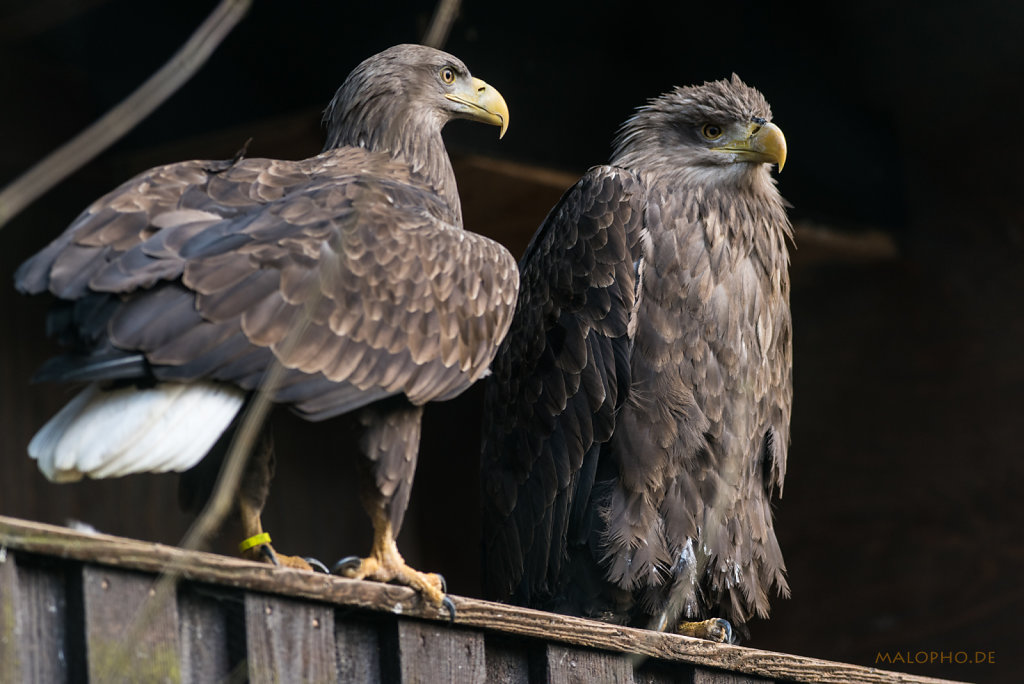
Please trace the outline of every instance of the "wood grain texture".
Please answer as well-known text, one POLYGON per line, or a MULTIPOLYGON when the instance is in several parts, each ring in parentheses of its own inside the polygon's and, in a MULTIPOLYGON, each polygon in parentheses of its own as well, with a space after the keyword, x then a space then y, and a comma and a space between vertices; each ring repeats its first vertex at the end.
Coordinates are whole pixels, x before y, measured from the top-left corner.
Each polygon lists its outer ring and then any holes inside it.
MULTIPOLYGON (((0 547, 107 565, 165 574, 196 581, 347 606, 351 608, 430 619, 443 623, 447 614, 423 604, 412 589, 309 573, 210 554, 99 534, 85 534, 55 526, 28 522, 0 516, 0 547)), ((472 599, 451 596, 458 613, 455 625, 543 641, 632 654, 763 678, 809 682, 878 684, 898 682, 927 684, 949 681, 782 653, 707 642, 671 634, 658 633, 472 599)))
POLYGON ((381 646, 378 626, 349 616, 344 616, 349 619, 337 619, 335 625, 336 656, 337 662, 337 681, 341 684, 379 684, 383 681, 381 671, 381 646))
POLYGON ((229 676, 234 665, 231 660, 231 647, 229 641, 229 629, 227 612, 223 603, 214 595, 183 585, 178 596, 179 630, 181 649, 182 680, 184 684, 199 684, 205 681, 220 681, 229 676))
POLYGON ((735 673, 697 668, 694 673, 693 684, 772 684, 766 680, 759 678, 753 678, 735 674, 735 673))
POLYGON ((694 684, 694 668, 679 667, 678 665, 650 659, 634 663, 634 684, 694 684))
POLYGON ((627 654, 587 649, 568 648, 562 645, 552 644, 546 647, 546 680, 552 684, 586 684, 590 682, 606 682, 610 684, 633 684, 633 667, 627 654))
POLYGON ((0 682, 15 682, 22 681, 21 643, 23 638, 22 617, 19 605, 20 588, 13 555, 9 554, 5 548, 0 547, 0 682))
POLYGON ((700 668, 683 669, 676 667, 670 667, 667 663, 654 660, 648 660, 636 663, 636 668, 633 675, 633 684, 774 684, 772 680, 723 671, 700 668))
POLYGON ((329 606, 258 594, 247 594, 245 598, 246 635, 249 681, 255 684, 296 682, 323 683, 336 681, 334 620, 333 609, 329 606))
POLYGON ((475 684, 486 680, 484 637, 482 633, 450 627, 446 625, 412 620, 400 620, 397 625, 397 649, 399 681, 403 684, 431 684, 435 682, 449 682, 453 684, 475 684))
POLYGON ((153 577, 137 572, 87 565, 82 568, 82 588, 89 680, 96 682, 144 681, 177 684, 182 681, 177 603, 173 594, 163 596, 155 590, 153 577))
POLYGON ((66 578, 61 570, 45 564, 7 563, 17 567, 17 577, 19 592, 17 603, 18 619, 21 636, 21 647, 19 655, 22 662, 22 682, 52 682, 67 681, 73 662, 69 653, 73 646, 68 643, 68 609, 66 591, 66 578))
POLYGON ((531 649, 531 645, 527 640, 513 639, 501 634, 487 633, 485 637, 485 648, 487 681, 496 684, 531 684, 531 649))

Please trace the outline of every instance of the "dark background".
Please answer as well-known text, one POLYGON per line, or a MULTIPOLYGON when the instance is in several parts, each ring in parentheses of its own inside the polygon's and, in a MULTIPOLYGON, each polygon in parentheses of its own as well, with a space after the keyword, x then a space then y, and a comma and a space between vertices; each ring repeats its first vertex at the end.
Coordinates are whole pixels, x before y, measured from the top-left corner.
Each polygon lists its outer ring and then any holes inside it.
MULTIPOLYGON (((895 665, 895 669, 975 681, 1016 681, 1024 632, 1024 507, 1022 503, 1024 396, 1024 150, 1024 7, 991 0, 896 6, 892 3, 487 2, 466 0, 446 47, 504 94, 512 112, 509 133, 499 144, 492 129, 458 122, 447 133, 460 181, 468 228, 503 240, 516 255, 560 192, 590 165, 606 161, 615 129, 637 105, 671 87, 738 74, 765 93, 789 142, 790 157, 779 182, 798 228, 792 268, 795 330, 795 400, 789 475, 776 518, 794 597, 775 602, 773 619, 753 624, 752 646, 873 666, 884 654, 991 652, 995 664, 895 665), (521 164, 563 171, 543 174, 521 164)), ((320 149, 319 112, 356 62, 394 43, 416 41, 428 24, 433 2, 407 3, 259 2, 196 77, 121 142, 37 202, 0 232, 0 275, 8 280, 18 264, 60 232, 93 199, 145 167, 184 159, 230 157, 252 135, 249 156, 306 157, 320 149)), ((118 102, 165 61, 214 6, 211 2, 139 3, 126 0, 6 0, 0 10, 0 184, 5 184, 118 102)), ((29 385, 30 372, 54 349, 43 335, 44 301, 18 297, 8 281, 0 289, 0 514, 59 523, 74 517, 112 533, 174 543, 189 525, 175 503, 175 476, 144 476, 60 486, 48 484, 24 454, 30 436, 70 395, 68 389, 29 385)), ((445 573, 455 594, 479 595, 477 423, 480 397, 477 389, 427 412, 420 470, 400 547, 415 566, 445 573)), ((368 547, 370 527, 354 498, 345 435, 330 423, 311 426, 281 411, 274 419, 281 464, 265 519, 279 550, 333 560, 368 547)), ((229 531, 214 547, 228 551, 238 539, 229 531)))

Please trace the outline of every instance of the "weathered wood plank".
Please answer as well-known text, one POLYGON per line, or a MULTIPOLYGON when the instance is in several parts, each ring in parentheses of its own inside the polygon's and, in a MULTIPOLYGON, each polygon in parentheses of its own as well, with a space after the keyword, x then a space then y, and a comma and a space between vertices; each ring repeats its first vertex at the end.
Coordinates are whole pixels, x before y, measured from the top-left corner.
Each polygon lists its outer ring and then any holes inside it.
POLYGON ((177 602, 174 593, 158 595, 152 577, 136 572, 87 565, 82 568, 82 594, 89 679, 96 682, 144 681, 177 684, 181 682, 181 655, 178 628, 177 602))
POLYGON ((71 664, 67 634, 68 619, 66 578, 63 572, 44 564, 24 563, 9 563, 16 566, 19 586, 18 608, 21 637, 22 682, 57 682, 68 681, 71 664))
POLYGON ((114 682, 142 680, 178 684, 181 680, 177 603, 173 591, 159 596, 152 576, 132 571, 86 565, 81 568, 81 587, 86 656, 90 681, 114 682))
POLYGON ((511 639, 501 634, 489 633, 485 635, 485 656, 487 675, 487 681, 494 684, 530 684, 531 678, 531 665, 530 652, 533 646, 526 640, 511 639))
POLYGON ((593 682, 606 682, 610 684, 633 684, 633 668, 627 654, 588 649, 570 648, 550 643, 546 649, 546 681, 552 684, 589 684, 593 682))
POLYGON ((397 662, 398 681, 402 684, 432 684, 436 682, 444 682, 454 684, 476 684, 486 680, 485 647, 483 634, 443 624, 400 619, 397 624, 397 662))
POLYGON ((730 672, 700 668, 696 668, 693 677, 693 684, 774 684, 769 680, 750 677, 730 672))
MULTIPOLYGON (((223 601, 219 600, 214 592, 203 592, 192 586, 187 585, 180 588, 178 594, 179 634, 181 648, 182 684, 222 681, 230 675, 236 663, 232 661, 229 640, 228 613, 223 601)), ((234 598, 241 603, 241 595, 234 598)))
POLYGON ((452 597, 458 611, 457 623, 545 640, 687 663, 770 679, 787 679, 804 682, 818 682, 830 684, 936 683, 948 681, 787 654, 716 643, 671 634, 659 633, 488 602, 452 597))
POLYGON ((634 684, 694 684, 694 668, 690 666, 647 658, 634 660, 634 684))
POLYGON ((772 680, 763 679, 724 671, 719 671, 702 668, 673 667, 667 662, 648 659, 634 663, 634 671, 633 678, 634 684, 775 684, 772 680))
POLYGON ((339 611, 335 618, 335 634, 338 682, 342 684, 379 684, 383 681, 381 671, 381 649, 379 633, 379 625, 371 624, 342 614, 346 611, 339 611))
POLYGON ((246 594, 245 599, 245 615, 249 681, 255 684, 267 683, 302 682, 316 683, 336 681, 335 642, 333 609, 329 606, 259 594, 246 594))
POLYGON ((21 655, 23 638, 22 617, 20 609, 20 587, 13 555, 9 555, 6 547, 0 545, 0 682, 19 682, 24 680, 22 673, 23 667, 21 655))
MULTIPOLYGON (((424 605, 411 589, 297 571, 216 555, 98 534, 84 534, 64 528, 0 517, 0 545, 41 554, 143 570, 172 573, 186 579, 333 603, 350 607, 446 621, 446 612, 424 605)), ((451 596, 458 612, 457 625, 579 646, 629 653, 771 679, 784 679, 831 684, 935 683, 948 681, 818 659, 703 641, 686 637, 624 627, 472 599, 451 596)))

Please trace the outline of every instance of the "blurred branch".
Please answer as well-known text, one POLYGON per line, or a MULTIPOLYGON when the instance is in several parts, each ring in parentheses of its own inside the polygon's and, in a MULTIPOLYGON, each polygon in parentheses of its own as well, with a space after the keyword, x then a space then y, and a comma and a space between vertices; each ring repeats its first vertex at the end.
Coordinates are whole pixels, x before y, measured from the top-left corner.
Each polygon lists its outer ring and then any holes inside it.
POLYGON ((447 40, 452 25, 458 13, 461 0, 439 0, 430 24, 422 39, 422 44, 433 48, 442 49, 447 40))
POLYGON ((76 171, 124 135, 161 104, 194 75, 247 12, 252 0, 222 0, 217 7, 172 58, 128 97, 89 127, 38 163, 0 192, 0 227, 69 175, 76 171))

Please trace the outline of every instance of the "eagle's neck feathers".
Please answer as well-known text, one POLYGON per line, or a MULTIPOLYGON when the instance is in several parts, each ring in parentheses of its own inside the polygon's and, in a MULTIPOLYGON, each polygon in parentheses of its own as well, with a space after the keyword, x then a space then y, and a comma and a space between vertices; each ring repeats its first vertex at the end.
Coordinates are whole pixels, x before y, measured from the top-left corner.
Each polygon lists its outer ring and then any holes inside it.
POLYGON ((792 228, 785 209, 785 204, 777 188, 768 164, 737 163, 724 166, 697 165, 669 167, 658 165, 650 165, 637 171, 648 189, 650 198, 682 208, 677 215, 685 217, 687 225, 701 227, 709 246, 723 237, 733 245, 732 254, 735 259, 754 251, 768 273, 779 270, 786 271, 789 259, 786 239, 792 240, 792 228))
POLYGON ((389 91, 355 91, 342 87, 324 114, 329 130, 324 152, 343 147, 358 147, 387 154, 396 160, 407 164, 414 175, 434 188, 447 201, 461 228, 462 216, 455 175, 440 132, 448 119, 434 108, 414 105, 417 99, 406 93, 401 96, 389 91))

